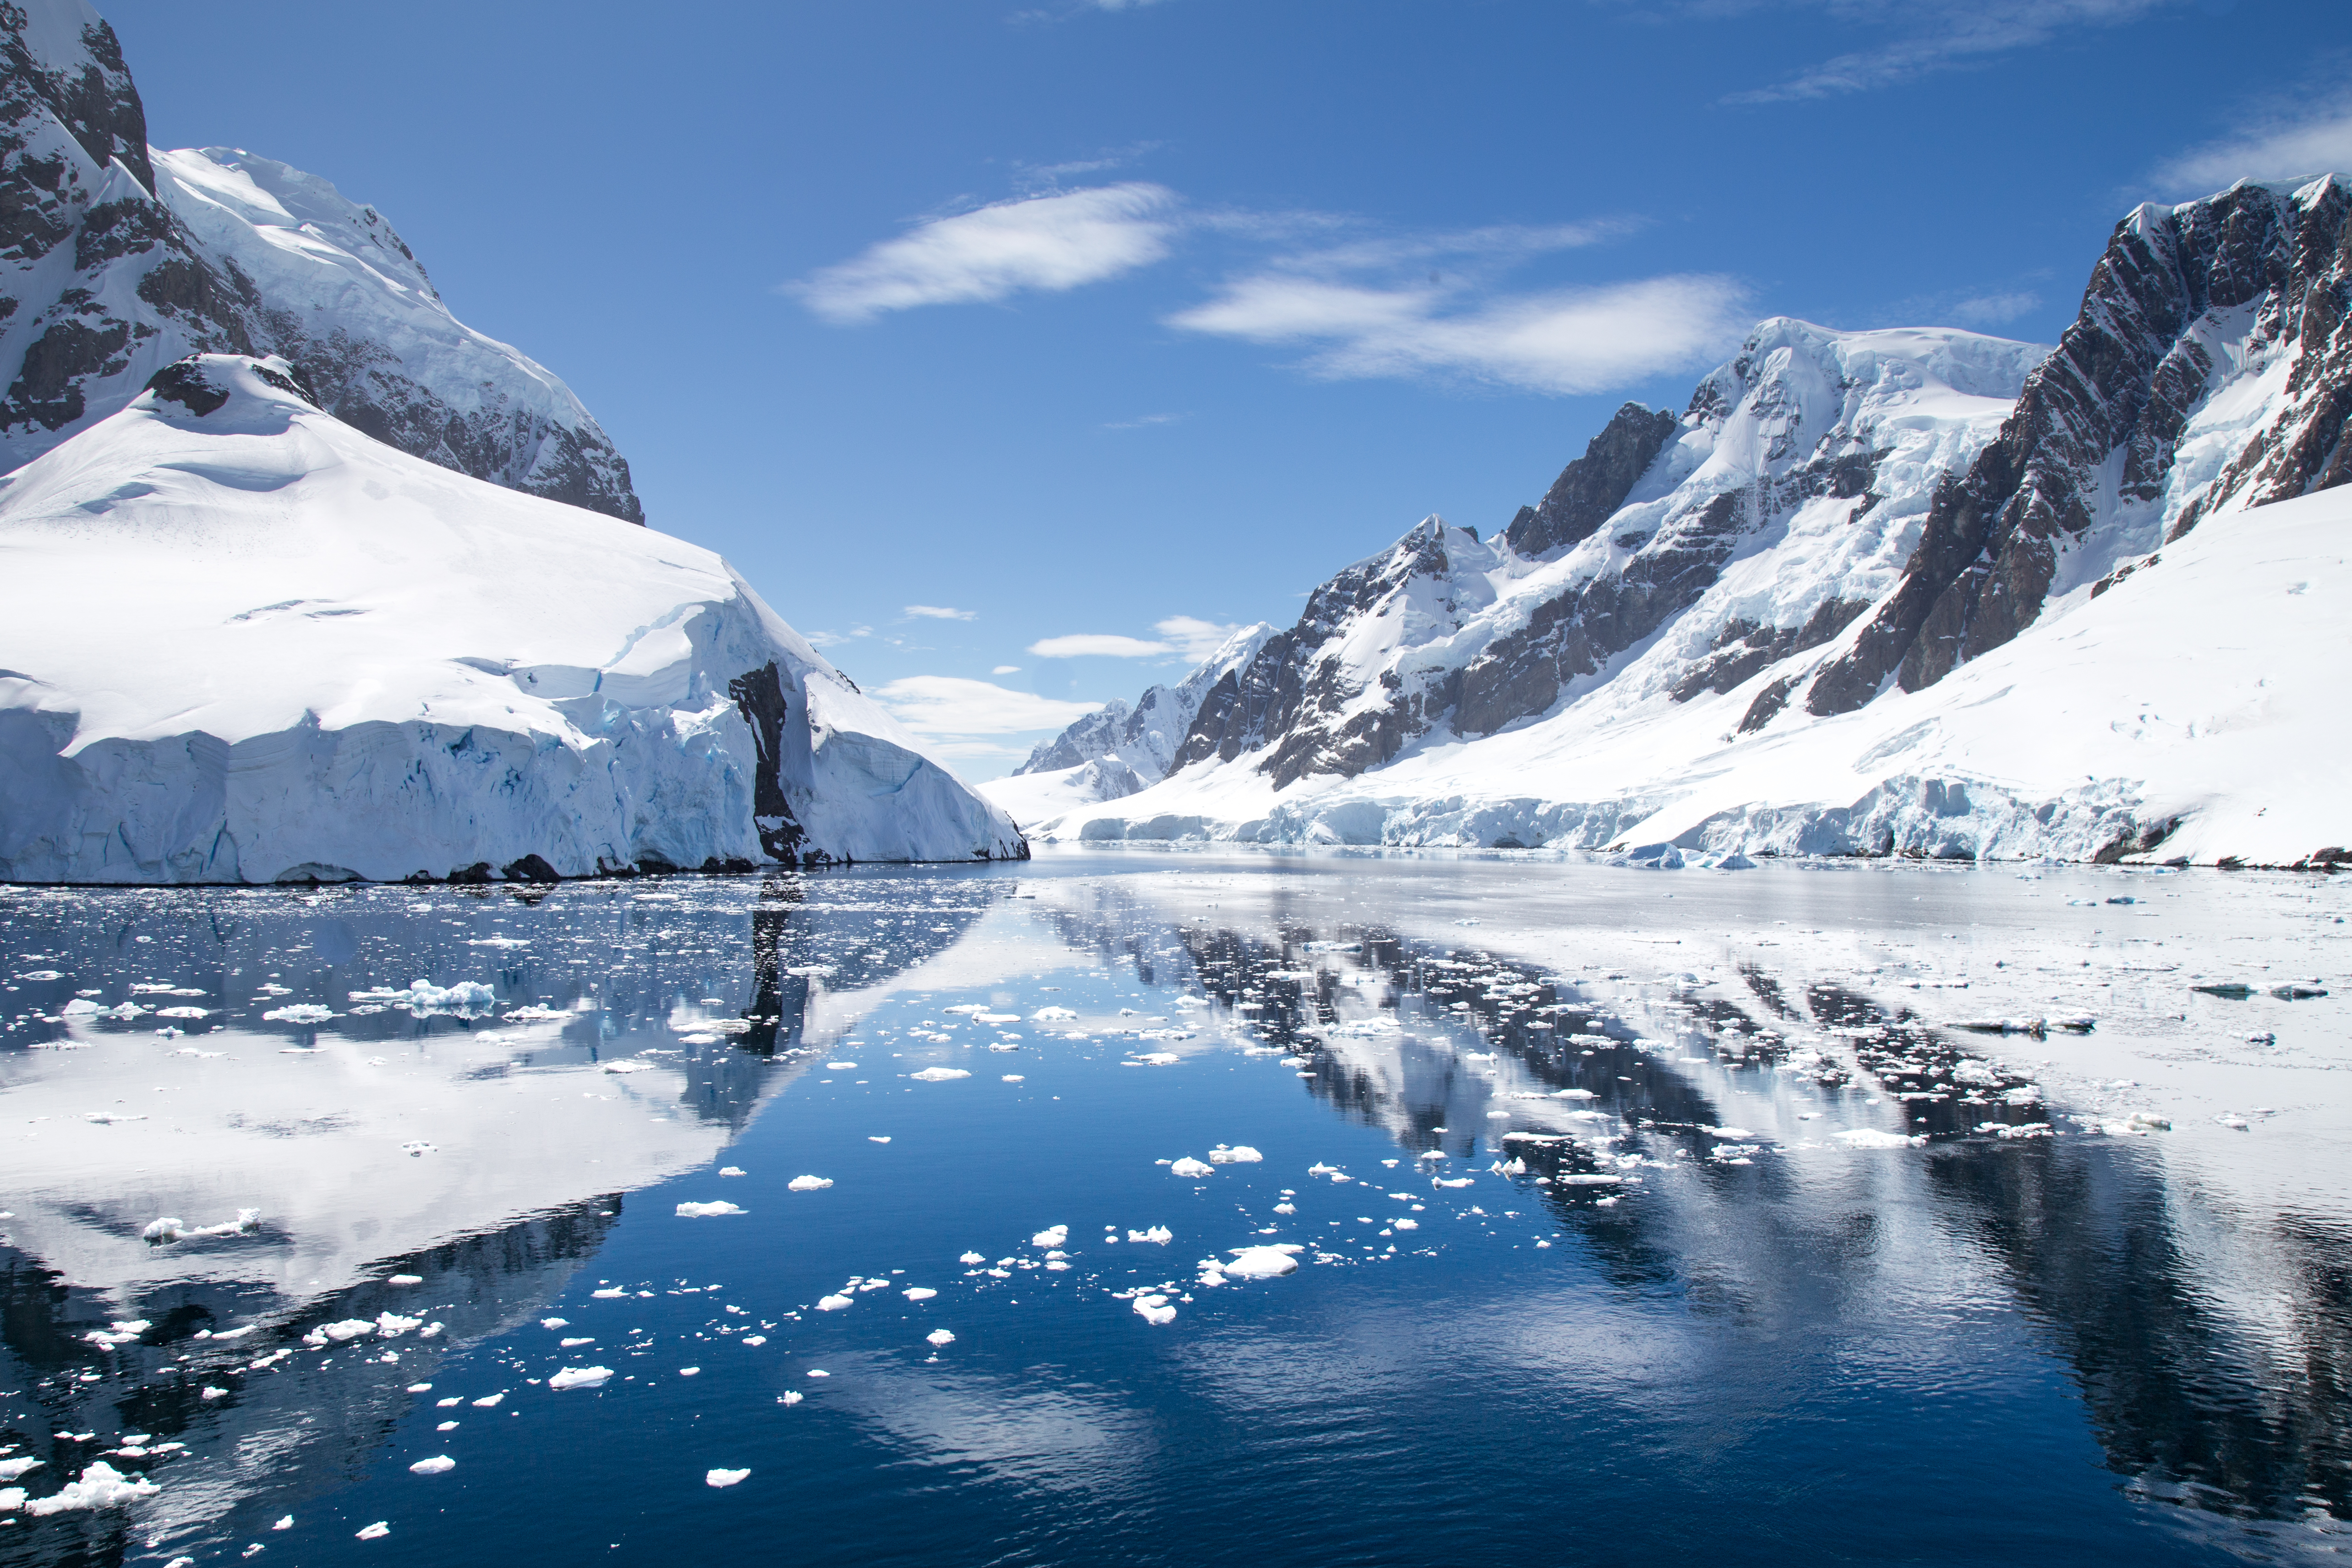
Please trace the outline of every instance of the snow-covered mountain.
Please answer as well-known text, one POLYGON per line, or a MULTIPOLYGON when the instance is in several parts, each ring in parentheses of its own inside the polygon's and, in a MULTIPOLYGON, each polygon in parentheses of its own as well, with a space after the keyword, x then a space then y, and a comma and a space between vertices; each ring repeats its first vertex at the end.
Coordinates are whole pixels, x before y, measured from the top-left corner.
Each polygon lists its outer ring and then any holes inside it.
POLYGON ((151 150, 140 99, 112 30, 81 0, 25 0, 0 7, 0 468, 20 465, 126 405, 160 369, 196 350, 283 356, 300 369, 326 409, 366 434, 458 473, 634 522, 644 520, 624 459, 568 386, 526 356, 457 322, 407 246, 376 210, 344 200, 329 182, 235 149, 151 150))
POLYGON ((1168 774, 1207 694, 1231 674, 1250 664, 1276 629, 1261 622, 1238 630, 1180 682, 1150 686, 1131 707, 1118 698, 1075 722, 1052 740, 1040 744, 1012 776, 982 785, 982 790, 1022 822, 1059 817, 1073 807, 1114 800, 1139 791, 1168 774))
POLYGON ((2119 226, 2057 350, 1945 329, 1840 333, 1782 319, 1764 322, 1676 419, 1628 404, 1544 497, 1491 541, 1433 518, 1317 590, 1301 619, 1210 690, 1166 779, 1108 808, 1076 803, 1040 827, 1045 838, 1191 837, 1358 842, 1617 845, 1878 853, 2240 856, 2291 862, 2352 839, 2326 789, 2298 795, 2293 747, 2264 767, 2286 716, 2347 674, 2343 637, 2268 601, 2325 580, 2335 498, 2273 516, 2252 509, 2352 478, 2343 432, 2352 411, 2352 201, 2331 176, 2299 186, 2247 184, 2180 208, 2139 208, 2119 226), (1976 662, 2000 671, 1962 684, 1938 688, 1976 662), (2166 580, 2115 597, 2159 562, 2166 580))
POLYGON ((206 354, 170 365, 132 402, 0 482, 0 880, 138 883, 581 875, 604 870, 856 860, 956 860, 1026 854, 1012 821, 975 795, 782 622, 717 555, 651 530, 488 484, 410 455, 321 411, 297 367, 282 360, 206 354))

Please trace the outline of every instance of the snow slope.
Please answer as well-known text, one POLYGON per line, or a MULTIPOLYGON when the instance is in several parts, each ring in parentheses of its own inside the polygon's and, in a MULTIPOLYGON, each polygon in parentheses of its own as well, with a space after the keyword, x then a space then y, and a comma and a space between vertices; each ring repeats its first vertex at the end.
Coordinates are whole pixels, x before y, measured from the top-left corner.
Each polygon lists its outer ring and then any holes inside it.
POLYGON ((2352 808, 2334 717, 2352 672, 2352 632, 2338 602, 2352 592, 2352 490, 2339 489, 2212 517, 2104 593, 2076 602, 1919 693, 1891 692, 1859 711, 1823 718, 1787 709, 1759 734, 1734 727, 1772 671, 1686 702, 1612 706, 1607 689, 1545 721, 1494 738, 1432 745, 1391 767, 1348 779, 1322 775, 1278 791, 1265 773, 1202 763, 1106 812, 1076 810, 1044 836, 1085 839, 1209 837, 1256 841, 1582 846, 1669 844, 1710 851, 2091 858, 2101 853, 2288 864, 2352 842, 2352 808))
POLYGON ((681 540, 478 481, 397 451, 319 410, 285 361, 208 355, 167 369, 152 391, 0 483, 0 877, 59 882, 242 882, 450 874, 579 875, 607 868, 851 858, 933 860, 1025 852, 1011 820, 971 792, 763 604, 720 558, 681 540))
POLYGON ((80 0, 27 0, 0 11, 0 294, 15 303, 0 329, 0 468, 20 465, 126 405, 159 369, 194 350, 282 355, 301 368, 330 412, 407 452, 479 478, 637 522, 643 516, 625 461, 569 388, 526 356, 457 322, 388 222, 373 208, 345 201, 328 182, 234 149, 160 152, 147 147, 143 110, 111 29, 80 0))

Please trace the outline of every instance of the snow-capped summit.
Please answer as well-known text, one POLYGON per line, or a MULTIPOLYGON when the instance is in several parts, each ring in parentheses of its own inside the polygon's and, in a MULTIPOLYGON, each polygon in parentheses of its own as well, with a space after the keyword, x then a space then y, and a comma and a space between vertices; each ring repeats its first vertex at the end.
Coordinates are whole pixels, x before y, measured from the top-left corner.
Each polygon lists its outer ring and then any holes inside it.
POLYGON ((16 303, 0 328, 0 468, 22 465, 130 402, 162 367, 194 351, 278 354, 301 367, 327 410, 376 438, 455 471, 631 521, 643 521, 625 461, 568 386, 531 359, 458 322, 382 214, 344 199, 328 181, 235 149, 158 151, 147 147, 143 110, 112 30, 79 0, 25 0, 0 10, 0 293, 16 303))
POLYGON ((1013 822, 972 793, 772 612, 717 555, 640 527, 490 485, 404 454, 325 413, 300 368, 286 359, 205 354, 165 366, 139 397, 0 483, 0 880, 140 883, 583 875, 613 869, 1023 855, 1013 822))

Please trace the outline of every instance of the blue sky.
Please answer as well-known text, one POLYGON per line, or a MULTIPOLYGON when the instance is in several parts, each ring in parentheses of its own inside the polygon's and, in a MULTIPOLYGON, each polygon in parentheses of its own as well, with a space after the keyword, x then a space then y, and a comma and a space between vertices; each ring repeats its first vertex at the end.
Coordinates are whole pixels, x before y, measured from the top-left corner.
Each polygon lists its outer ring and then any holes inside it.
POLYGON ((654 526, 724 551, 782 612, 980 779, 999 775, 1086 705, 1172 676, 1220 625, 1294 619, 1309 587, 1435 512, 1486 533, 1536 497, 1624 399, 1675 408, 1754 319, 1782 313, 1843 328, 1933 323, 2054 341, 2113 224, 2137 201, 2199 196, 2232 180, 2352 168, 2352 14, 2337 0, 906 0, 672 7, 410 3, 400 7, 100 0, 123 41, 159 146, 234 144, 320 173, 391 216, 462 319, 522 348, 572 382, 627 455, 654 526))

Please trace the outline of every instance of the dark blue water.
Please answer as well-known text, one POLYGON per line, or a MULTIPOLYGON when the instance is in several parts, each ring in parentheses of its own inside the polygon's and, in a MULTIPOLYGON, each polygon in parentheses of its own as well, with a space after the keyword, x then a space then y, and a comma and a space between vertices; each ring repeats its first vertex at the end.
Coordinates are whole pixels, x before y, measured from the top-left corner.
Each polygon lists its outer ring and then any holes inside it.
MULTIPOLYGON (((996 868, 568 886, 527 901, 503 890, 105 893, 17 890, 1 911, 11 978, 0 1108, 7 1198, 0 1433, 33 1508, 100 1462, 140 1496, 0 1523, 0 1562, 994 1563, 2263 1561, 2333 1552, 2351 1503, 2352 1247, 2342 1165, 2245 1132, 2100 1133, 2108 1049, 2199 1049, 2223 1027, 2189 1019, 2184 972, 2139 961, 2158 936, 2064 901, 2121 882, 1936 873, 1670 879, 1583 867, 1131 857, 996 868), (2103 1035, 1993 1040, 1948 1028, 1955 1009, 2014 1010, 2014 969, 2099 998, 2103 1035), (1289 1245, 1296 1272, 1204 1284, 1202 1260, 1289 1245), (365 998, 417 980, 487 985, 494 1000, 421 1007, 365 998), (1185 1176, 1169 1164, 1241 1145, 1263 1155, 1185 1176), (221 1234, 148 1239, 163 1215, 221 1234)), ((2333 894, 2279 884, 2163 883, 2173 949, 2267 942, 2265 962, 2311 967, 2333 894)), ((2290 1027, 2266 1051, 2326 1054, 2335 1015, 2256 999, 2290 1027)), ((2319 1149, 2342 1125, 2324 1105, 2304 1122, 2319 1149)))

